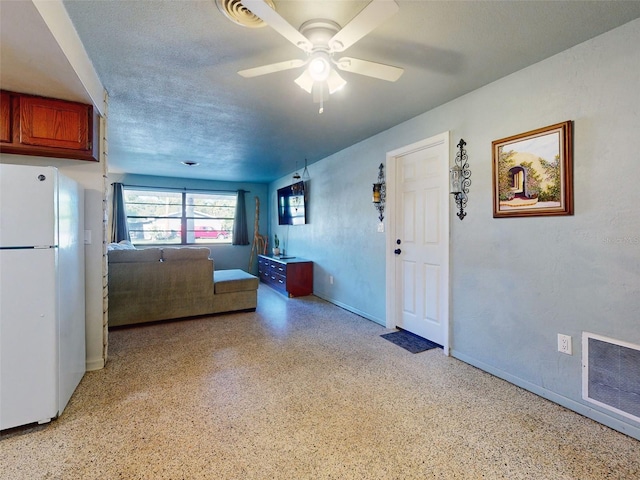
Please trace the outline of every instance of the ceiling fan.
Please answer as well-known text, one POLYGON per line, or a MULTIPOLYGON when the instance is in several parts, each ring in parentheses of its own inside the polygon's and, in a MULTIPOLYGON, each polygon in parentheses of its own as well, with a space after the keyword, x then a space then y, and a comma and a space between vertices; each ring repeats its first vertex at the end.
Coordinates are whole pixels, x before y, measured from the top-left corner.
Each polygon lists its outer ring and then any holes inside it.
POLYGON ((354 18, 343 28, 333 21, 324 19, 315 19, 304 22, 298 31, 276 12, 269 4, 262 0, 242 0, 243 5, 286 39, 306 53, 306 59, 294 59, 239 71, 240 76, 249 78, 291 69, 306 67, 303 72, 294 82, 312 95, 314 103, 320 103, 319 113, 323 113, 323 102, 328 100, 329 96, 344 86, 346 82, 338 73, 336 69, 392 82, 398 80, 404 71, 402 68, 350 57, 335 58, 335 54, 341 53, 380 25, 398 11, 398 4, 392 0, 373 0, 354 18))

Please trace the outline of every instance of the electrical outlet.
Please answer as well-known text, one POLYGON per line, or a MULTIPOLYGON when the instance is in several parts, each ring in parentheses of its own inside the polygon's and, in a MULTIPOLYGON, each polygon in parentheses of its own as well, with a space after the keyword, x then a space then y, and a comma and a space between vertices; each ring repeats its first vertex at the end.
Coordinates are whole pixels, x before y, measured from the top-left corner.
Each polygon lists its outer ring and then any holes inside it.
POLYGON ((329 282, 332 286, 334 282, 334 279, 332 275, 330 275, 329 278, 329 282))
POLYGON ((384 233, 384 224, 385 223, 381 222, 379 224, 378 222, 377 231, 380 233, 384 233))
POLYGON ((572 337, 568 335, 558 334, 558 351, 568 355, 572 355, 572 337))

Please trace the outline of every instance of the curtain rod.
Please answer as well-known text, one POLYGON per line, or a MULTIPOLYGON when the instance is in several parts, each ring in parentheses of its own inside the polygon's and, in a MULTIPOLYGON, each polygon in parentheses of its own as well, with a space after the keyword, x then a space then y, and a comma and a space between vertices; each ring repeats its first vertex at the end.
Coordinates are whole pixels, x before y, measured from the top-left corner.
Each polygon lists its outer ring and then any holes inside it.
MULTIPOLYGON (((195 192, 198 191, 203 192, 226 193, 237 193, 240 189, 234 190, 212 189, 204 189, 181 187, 172 187, 156 186, 142 185, 126 184, 122 183, 123 187, 130 187, 148 189, 156 189, 169 190, 189 192, 191 191, 195 192)), ((120 183, 122 182, 114 182, 110 184, 114 186, 114 183, 120 183)), ((246 193, 250 193, 250 191, 242 190, 246 193)))

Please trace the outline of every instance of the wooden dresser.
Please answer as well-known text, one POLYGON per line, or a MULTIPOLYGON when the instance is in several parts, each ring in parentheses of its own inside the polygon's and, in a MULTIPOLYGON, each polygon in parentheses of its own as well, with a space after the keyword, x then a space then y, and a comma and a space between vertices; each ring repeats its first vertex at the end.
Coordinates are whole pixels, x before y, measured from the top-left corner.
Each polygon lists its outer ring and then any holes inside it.
POLYGON ((269 285, 281 293, 293 297, 311 295, 313 292, 313 262, 297 257, 284 258, 267 255, 258 255, 258 263, 259 277, 261 281, 269 285))

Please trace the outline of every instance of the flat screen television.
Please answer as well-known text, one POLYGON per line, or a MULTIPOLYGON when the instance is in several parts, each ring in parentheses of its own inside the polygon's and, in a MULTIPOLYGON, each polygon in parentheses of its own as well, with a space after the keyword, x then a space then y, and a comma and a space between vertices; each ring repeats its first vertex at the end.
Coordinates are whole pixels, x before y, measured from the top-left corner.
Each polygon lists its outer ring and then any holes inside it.
POLYGON ((278 211, 278 221, 279 225, 302 225, 306 223, 305 196, 305 191, 304 182, 301 181, 288 186, 278 189, 277 193, 278 211))

